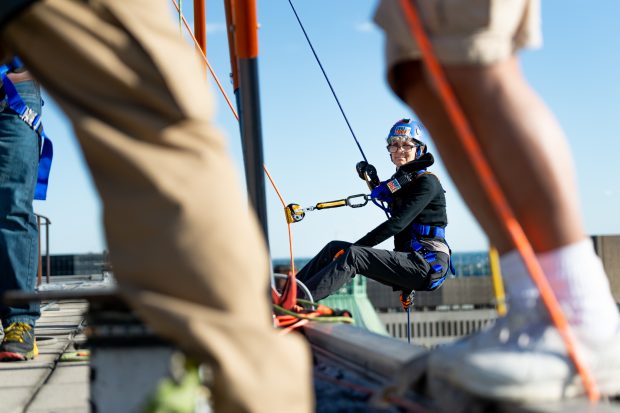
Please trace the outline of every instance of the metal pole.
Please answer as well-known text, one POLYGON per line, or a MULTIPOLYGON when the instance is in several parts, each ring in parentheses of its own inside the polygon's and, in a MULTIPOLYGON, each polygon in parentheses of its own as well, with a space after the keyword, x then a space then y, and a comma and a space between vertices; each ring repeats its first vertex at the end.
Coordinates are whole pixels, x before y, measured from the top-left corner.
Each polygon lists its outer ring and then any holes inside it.
POLYGON ((265 238, 268 242, 265 182, 263 172, 264 159, 262 144, 262 131, 258 77, 258 28, 256 4, 255 0, 236 0, 232 5, 232 11, 234 26, 234 43, 238 60, 239 82, 239 95, 240 120, 245 169, 246 182, 250 200, 258 216, 265 238))
POLYGON ((200 47, 206 56, 206 9, 205 0, 194 0, 194 35, 200 47))
POLYGON ((231 77, 233 84, 233 88, 234 92, 237 102, 237 111, 239 111, 239 98, 238 94, 239 84, 239 80, 237 62, 237 55, 235 46, 234 29, 234 24, 232 12, 231 0, 224 0, 225 9, 226 23, 228 40, 230 61, 231 65, 231 77))
POLYGON ((409 306, 407 309, 407 335, 408 343, 411 343, 411 331, 410 316, 410 312, 411 310, 409 306))
POLYGON ((41 242, 41 217, 37 215, 36 218, 37 222, 38 240, 38 264, 37 277, 37 281, 36 285, 40 287, 42 280, 42 263, 41 242))
POLYGON ((51 268, 50 249, 49 234, 51 222, 50 220, 46 218, 46 281, 49 285, 50 281, 51 268))
POLYGON ((499 255, 497 250, 494 246, 490 246, 489 251, 489 260, 495 298, 496 309, 499 317, 501 317, 505 315, 507 311, 505 299, 505 294, 501 272, 499 260, 499 255))

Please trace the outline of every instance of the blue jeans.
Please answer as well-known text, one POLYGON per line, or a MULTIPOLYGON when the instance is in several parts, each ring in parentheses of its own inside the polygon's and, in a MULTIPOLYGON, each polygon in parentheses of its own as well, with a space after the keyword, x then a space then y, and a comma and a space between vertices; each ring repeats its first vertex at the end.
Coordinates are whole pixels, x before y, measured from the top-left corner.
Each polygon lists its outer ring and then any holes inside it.
MULTIPOLYGON (((33 210, 33 199, 37 176, 39 149, 39 139, 36 133, 2 101, 0 105, 0 295, 9 290, 34 291, 38 266, 38 232, 36 220, 33 210)), ((40 314, 39 303, 11 307, 0 305, 0 318, 4 327, 14 322, 22 322, 34 325, 40 314)), ((41 99, 39 87, 32 81, 15 83, 17 91, 26 104, 37 113, 41 113, 41 99)))

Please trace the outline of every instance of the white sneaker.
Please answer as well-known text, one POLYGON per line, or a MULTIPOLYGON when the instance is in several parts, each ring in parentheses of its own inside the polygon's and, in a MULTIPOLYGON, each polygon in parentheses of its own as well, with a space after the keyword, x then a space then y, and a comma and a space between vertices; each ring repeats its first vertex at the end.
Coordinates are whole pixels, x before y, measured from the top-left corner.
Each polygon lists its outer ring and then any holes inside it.
MULTIPOLYGON (((431 352, 429 363, 429 379, 447 383, 480 397, 517 402, 547 402, 583 396, 585 392, 580 378, 567 354, 564 343, 556 329, 550 325, 550 320, 530 314, 509 315, 497 321, 491 328, 452 344, 440 347, 431 352)), ((594 347, 579 345, 580 354, 593 375, 601 394, 609 396, 620 394, 620 329, 606 344, 594 347)), ((435 398, 442 394, 434 394, 435 398)))

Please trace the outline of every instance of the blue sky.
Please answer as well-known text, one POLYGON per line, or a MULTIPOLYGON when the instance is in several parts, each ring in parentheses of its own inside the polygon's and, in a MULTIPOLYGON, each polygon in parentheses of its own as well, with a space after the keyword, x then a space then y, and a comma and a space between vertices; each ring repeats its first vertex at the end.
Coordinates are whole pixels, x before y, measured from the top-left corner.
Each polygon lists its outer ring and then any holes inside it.
MULTIPOLYGON (((619 234, 620 228, 617 211, 620 199, 620 172, 618 132, 620 59, 616 43, 620 36, 620 1, 602 0, 585 4, 581 0, 543 1, 543 49, 521 53, 525 75, 558 117, 568 136, 574 154, 586 227, 590 234, 619 234)), ((362 158, 356 146, 286 0, 259 1, 260 41, 259 69, 262 107, 265 162, 287 202, 305 206, 368 191, 355 172, 355 164, 362 158)), ((382 33, 370 23, 376 0, 298 0, 294 3, 354 130, 370 162, 376 166, 383 180, 394 172, 384 148, 384 137, 393 122, 413 114, 391 94, 384 79, 382 33)), ((48 198, 45 202, 35 201, 35 211, 51 218, 50 248, 52 253, 100 252, 106 246, 100 221, 101 206, 67 120, 48 96, 44 110, 45 128, 55 143, 55 155, 48 198)), ((302 222, 293 225, 295 255, 301 257, 313 255, 329 240, 336 239, 355 241, 385 218, 378 208, 370 205, 359 209, 343 208, 310 212, 302 222)), ((487 248, 486 238, 462 202, 440 160, 434 170, 446 187, 449 219, 448 239, 454 251, 479 251, 487 248)), ((207 0, 207 52, 210 63, 232 99, 232 88, 227 78, 230 71, 222 1, 207 0)), ((268 186, 269 236, 273 258, 288 256, 287 230, 281 206, 274 191, 268 186)), ((230 152, 239 167, 239 183, 243 185, 241 146, 236 120, 213 85, 218 107, 215 121, 229 139, 230 152)), ((191 2, 184 1, 184 12, 191 22, 191 2)), ((392 248, 389 240, 381 246, 392 248)))

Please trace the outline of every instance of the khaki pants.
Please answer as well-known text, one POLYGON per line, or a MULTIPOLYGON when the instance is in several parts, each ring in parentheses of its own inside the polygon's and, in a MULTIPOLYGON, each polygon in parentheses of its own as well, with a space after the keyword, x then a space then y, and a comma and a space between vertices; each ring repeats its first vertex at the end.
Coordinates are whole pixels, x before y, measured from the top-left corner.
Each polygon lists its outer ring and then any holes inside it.
MULTIPOLYGON (((182 39, 172 23, 165 0, 41 0, 7 25, 1 36, 1 46, 19 55, 71 119, 104 205, 105 228, 116 276, 137 312, 159 333, 209 363, 215 368, 214 400, 216 412, 312 412, 309 352, 299 337, 279 337, 272 327, 267 297, 268 265, 266 250, 255 217, 250 214, 224 141, 210 122, 212 104, 203 69, 195 53, 182 39)), ((51 185, 70 185, 70 182, 55 182, 51 185)))
MULTIPOLYGON (((424 0, 415 2, 437 58, 444 64, 486 65, 507 59, 520 49, 539 47, 542 43, 540 15, 540 0, 424 0)), ((388 71, 398 63, 421 59, 421 51, 411 34, 399 1, 395 0, 381 0, 374 16, 375 22, 384 29, 386 37, 386 56, 388 71)))

